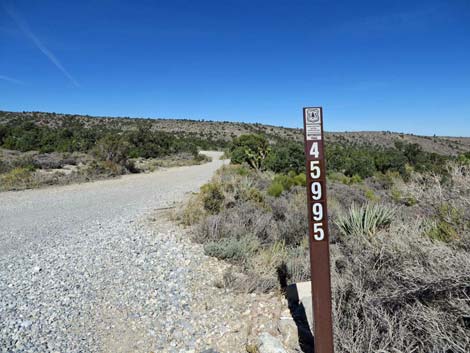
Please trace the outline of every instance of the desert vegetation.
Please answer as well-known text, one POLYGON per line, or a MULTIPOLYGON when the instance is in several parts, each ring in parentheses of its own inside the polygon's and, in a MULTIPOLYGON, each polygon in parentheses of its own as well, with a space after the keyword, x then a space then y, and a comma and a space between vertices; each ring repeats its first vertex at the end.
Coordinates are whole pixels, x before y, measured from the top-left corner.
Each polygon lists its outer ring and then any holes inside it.
POLYGON ((112 126, 101 126, 89 128, 79 121, 75 120, 67 121, 61 126, 37 125, 33 120, 17 117, 0 126, 0 190, 16 190, 60 183, 79 182, 117 176, 128 173, 135 173, 154 170, 161 166, 174 166, 201 163, 207 159, 198 153, 200 149, 219 149, 225 144, 210 139, 191 137, 181 137, 167 132, 153 131, 146 121, 137 122, 132 129, 119 129, 112 126))
MULTIPOLYGON (((245 163, 261 171, 269 170, 278 174, 301 173, 303 168, 302 130, 257 124, 180 119, 133 119, 126 117, 116 118, 37 112, 0 112, 0 190, 14 190, 60 183, 78 182, 118 176, 123 174, 154 170, 162 166, 184 165, 204 162, 204 158, 198 155, 198 150, 216 150, 227 149, 235 163, 245 163)), ((427 137, 387 132, 358 132, 354 133, 327 133, 330 177, 352 183, 366 179, 377 173, 397 172, 404 177, 408 176, 409 167, 417 171, 434 171, 441 174, 448 158, 470 161, 470 139, 461 138, 427 137)), ((277 177, 279 182, 271 187, 271 194, 281 194, 281 177, 277 177)), ((373 199, 374 195, 369 191, 369 197, 373 199)))
MULTIPOLYGON (((468 154, 442 155, 425 151, 418 145, 404 144, 399 140, 391 147, 343 142, 327 145, 330 240, 336 350, 342 352, 468 352, 470 348, 470 211, 470 167, 468 154)), ((205 185, 177 215, 180 221, 194 229, 194 240, 203 244, 206 254, 228 261, 233 265, 215 285, 245 292, 281 290, 278 274, 284 271, 290 283, 310 280, 308 249, 306 196, 302 146, 293 142, 269 143, 263 135, 237 137, 228 149, 233 164, 220 169, 210 183, 205 185)))

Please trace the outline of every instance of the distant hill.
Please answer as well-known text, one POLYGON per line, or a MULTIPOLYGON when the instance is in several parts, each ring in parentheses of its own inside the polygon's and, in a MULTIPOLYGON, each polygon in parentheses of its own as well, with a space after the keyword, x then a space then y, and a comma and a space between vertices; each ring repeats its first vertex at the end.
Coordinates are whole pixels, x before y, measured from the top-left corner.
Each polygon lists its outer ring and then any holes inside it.
MULTIPOLYGON (((266 135, 272 140, 286 139, 297 141, 302 141, 303 135, 302 129, 290 128, 254 123, 249 123, 222 121, 212 121, 181 119, 160 119, 117 117, 94 117, 86 115, 61 114, 42 112, 14 112, 0 111, 0 124, 5 124, 11 121, 19 119, 25 121, 30 121, 37 125, 55 128, 62 127, 72 127, 77 124, 87 128, 104 127, 123 131, 137 129, 138 124, 144 122, 150 125, 152 130, 173 133, 179 136, 193 137, 197 136, 205 138, 220 139, 228 141, 237 136, 253 133, 261 133, 266 135)), ((454 155, 470 151, 470 137, 461 137, 421 136, 410 134, 392 132, 368 131, 360 131, 356 132, 326 132, 327 141, 378 145, 388 147, 393 146, 395 141, 399 140, 410 143, 418 143, 426 152, 433 152, 444 155, 454 155)))

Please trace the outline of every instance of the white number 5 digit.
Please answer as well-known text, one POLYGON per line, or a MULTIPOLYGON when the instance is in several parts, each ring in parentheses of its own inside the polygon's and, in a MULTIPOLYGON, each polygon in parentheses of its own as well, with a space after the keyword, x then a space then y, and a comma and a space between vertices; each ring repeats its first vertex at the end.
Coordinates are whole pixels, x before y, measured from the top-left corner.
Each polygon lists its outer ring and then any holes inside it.
POLYGON ((310 174, 311 178, 316 179, 317 179, 320 177, 321 173, 320 166, 319 167, 320 162, 318 161, 310 161, 310 174))
POLYGON ((324 231, 322 228, 322 224, 320 223, 317 223, 313 224, 314 239, 318 241, 323 240, 324 238, 324 231))

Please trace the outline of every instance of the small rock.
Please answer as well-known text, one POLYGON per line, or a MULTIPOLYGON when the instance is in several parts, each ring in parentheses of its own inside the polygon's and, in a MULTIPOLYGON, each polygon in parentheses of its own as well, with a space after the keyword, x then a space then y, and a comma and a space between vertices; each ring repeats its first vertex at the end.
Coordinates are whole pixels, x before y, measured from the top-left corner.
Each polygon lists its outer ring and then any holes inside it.
POLYGON ((264 332, 262 333, 261 333, 258 339, 259 343, 259 352, 262 353, 287 353, 286 349, 284 348, 282 344, 279 340, 268 333, 264 332))
POLYGON ((38 273, 42 270, 39 266, 35 266, 34 268, 33 266, 33 273, 38 273))
POLYGON ((292 318, 280 319, 278 325, 278 329, 281 334, 283 338, 283 343, 286 348, 291 349, 298 348, 299 344, 298 330, 297 326, 292 318))
POLYGON ((32 325, 32 321, 28 320, 24 320, 26 321, 22 321, 20 325, 23 328, 28 328, 32 325))

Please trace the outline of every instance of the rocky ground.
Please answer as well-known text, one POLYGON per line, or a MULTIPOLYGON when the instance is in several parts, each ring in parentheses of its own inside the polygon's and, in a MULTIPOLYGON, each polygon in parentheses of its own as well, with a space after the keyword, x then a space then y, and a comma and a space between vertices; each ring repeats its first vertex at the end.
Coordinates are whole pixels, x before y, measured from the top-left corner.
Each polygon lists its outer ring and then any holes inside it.
POLYGON ((191 242, 189 233, 168 220, 167 211, 210 178, 214 171, 223 164, 218 153, 211 153, 212 162, 204 165, 176 168, 149 174, 126 176, 120 179, 39 190, 0 193, 0 352, 245 352, 261 342, 260 352, 275 349, 276 337, 288 347, 295 349, 295 327, 286 310, 285 300, 278 294, 237 294, 215 286, 229 265, 204 255, 201 247, 191 242))

